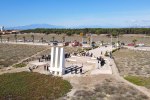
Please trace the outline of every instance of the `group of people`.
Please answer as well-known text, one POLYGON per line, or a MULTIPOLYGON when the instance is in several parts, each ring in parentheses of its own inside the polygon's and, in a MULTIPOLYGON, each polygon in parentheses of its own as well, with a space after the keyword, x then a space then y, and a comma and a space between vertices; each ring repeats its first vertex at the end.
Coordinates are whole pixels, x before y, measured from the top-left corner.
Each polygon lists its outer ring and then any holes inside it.
POLYGON ((93 53, 85 52, 81 52, 83 53, 73 53, 74 56, 78 56, 76 55, 82 56, 93 57, 93 53))
POLYGON ((84 53, 83 51, 82 56, 93 57, 93 53, 85 52, 84 53))
POLYGON ((42 59, 44 59, 46 61, 50 61, 51 59, 51 55, 42 55, 42 59))
POLYGON ((105 62, 105 60, 100 56, 101 57, 97 57, 98 65, 98 69, 103 66, 104 66, 105 62))
POLYGON ((70 53, 65 53, 65 58, 67 58, 71 57, 70 53))
POLYGON ((51 66, 47 65, 44 65, 44 70, 49 71, 49 67, 51 66))

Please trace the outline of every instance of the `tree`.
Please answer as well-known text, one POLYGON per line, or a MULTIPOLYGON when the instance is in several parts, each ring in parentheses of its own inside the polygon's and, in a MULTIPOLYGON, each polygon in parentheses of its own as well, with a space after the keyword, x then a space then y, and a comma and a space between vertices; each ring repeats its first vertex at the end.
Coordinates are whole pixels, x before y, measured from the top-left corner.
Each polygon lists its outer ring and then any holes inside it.
POLYGON ((71 32, 67 32, 66 35, 68 36, 72 36, 72 33, 71 32))
POLYGON ((104 45, 104 41, 101 41, 102 47, 104 45))
POLYGON ((53 35, 52 40, 54 43, 55 38, 53 35))
POLYGON ((24 44, 26 40, 26 37, 24 35, 23 38, 24 44))
POLYGON ((44 38, 42 36, 41 41, 43 43, 44 38))
POLYGON ((63 42, 65 42, 65 36, 62 37, 63 42))
POLYGON ((2 35, 0 34, 1 44, 2 42, 2 35))
POLYGON ((118 35, 117 31, 113 31, 112 34, 112 36, 116 38, 118 35))
POLYGON ((89 30, 88 28, 85 28, 83 33, 86 34, 90 31, 89 30))
POLYGON ((11 37, 7 37, 7 42, 9 42, 10 38, 11 37))
POLYGON ((34 44, 34 35, 31 35, 32 41, 34 44))
POLYGON ((135 39, 133 40, 132 41, 135 47, 137 40, 135 39))
POLYGON ((14 37, 17 44, 17 34, 14 35, 14 37))

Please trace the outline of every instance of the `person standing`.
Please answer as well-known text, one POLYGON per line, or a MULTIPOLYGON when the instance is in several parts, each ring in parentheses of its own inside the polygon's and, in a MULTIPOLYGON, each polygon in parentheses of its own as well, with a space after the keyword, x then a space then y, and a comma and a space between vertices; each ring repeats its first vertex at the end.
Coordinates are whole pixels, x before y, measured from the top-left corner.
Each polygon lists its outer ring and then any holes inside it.
POLYGON ((98 70, 100 66, 100 60, 98 58, 98 70))
POLYGON ((78 69, 76 67, 75 70, 75 74, 77 74, 78 69))
POLYGON ((80 69, 80 74, 82 74, 82 66, 80 69))

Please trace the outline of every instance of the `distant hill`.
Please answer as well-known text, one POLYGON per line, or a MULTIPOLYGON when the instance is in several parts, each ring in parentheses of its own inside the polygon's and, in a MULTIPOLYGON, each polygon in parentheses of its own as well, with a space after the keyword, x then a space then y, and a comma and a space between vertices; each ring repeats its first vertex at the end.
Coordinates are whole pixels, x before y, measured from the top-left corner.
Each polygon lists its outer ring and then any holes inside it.
POLYGON ((43 28, 66 28, 62 26, 51 25, 47 24, 32 24, 30 25, 21 26, 11 27, 6 27, 6 29, 13 30, 11 29, 18 30, 25 30, 30 29, 43 28))
POLYGON ((150 26, 108 26, 110 25, 106 26, 94 25, 86 25, 72 26, 66 26, 68 27, 62 26, 53 25, 45 24, 33 24, 29 25, 21 26, 11 27, 7 27, 4 29, 11 30, 25 30, 29 29, 44 28, 49 28, 54 29, 54 28, 58 29, 63 28, 72 28, 70 29, 79 28, 79 29, 86 28, 150 28, 150 26))

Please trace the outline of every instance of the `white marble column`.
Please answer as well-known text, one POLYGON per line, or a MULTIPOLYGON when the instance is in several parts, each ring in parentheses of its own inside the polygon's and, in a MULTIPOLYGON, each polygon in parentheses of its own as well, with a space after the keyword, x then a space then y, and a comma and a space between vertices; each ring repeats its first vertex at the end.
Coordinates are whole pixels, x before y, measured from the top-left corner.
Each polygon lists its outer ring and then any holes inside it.
POLYGON ((54 60, 55 62, 54 58, 55 60, 55 48, 57 47, 51 47, 51 62, 50 67, 55 67, 54 60))
POLYGON ((58 68, 60 64, 59 65, 60 57, 60 47, 56 47, 55 60, 55 68, 58 68))
POLYGON ((60 60, 59 64, 60 62, 59 68, 62 70, 64 70, 65 62, 64 52, 64 48, 62 46, 60 49, 60 60))

